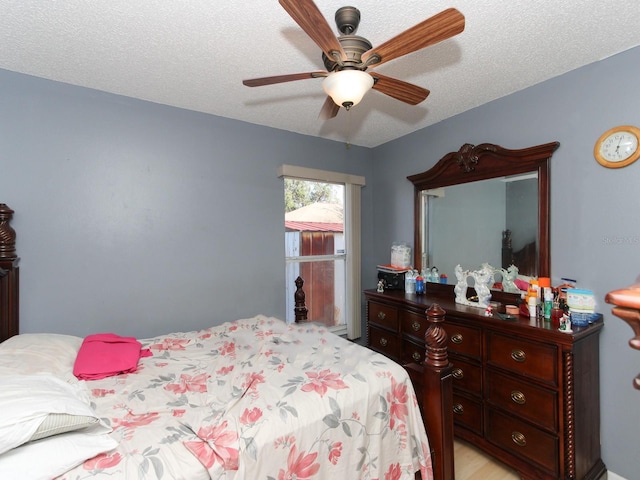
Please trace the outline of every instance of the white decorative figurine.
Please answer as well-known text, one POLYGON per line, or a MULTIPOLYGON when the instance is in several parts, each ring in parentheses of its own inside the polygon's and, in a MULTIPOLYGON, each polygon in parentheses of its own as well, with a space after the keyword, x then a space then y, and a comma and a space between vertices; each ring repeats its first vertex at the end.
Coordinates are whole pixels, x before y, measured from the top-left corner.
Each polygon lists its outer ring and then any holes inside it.
POLYGON ((475 284, 474 285, 478 299, 478 306, 485 309, 489 304, 491 297, 490 287, 493 282, 493 269, 487 264, 483 264, 481 269, 476 271, 471 272, 471 275, 474 279, 475 284))
POLYGON ((496 271, 500 271, 500 269, 496 269, 489 264, 485 262, 485 263, 481 264, 481 271, 485 271, 488 270, 489 272, 489 278, 487 282, 488 288, 491 289, 495 283, 495 275, 496 271))
POLYGON ((517 267, 512 264, 506 270, 502 269, 503 281, 503 290, 506 292, 516 293, 520 293, 520 291, 514 282, 517 277, 519 272, 517 267))
POLYGON ((466 305, 478 307, 485 309, 488 307, 491 299, 490 287, 493 283, 493 276, 494 270, 489 264, 484 264, 480 270, 472 271, 467 270, 463 271, 460 265, 455 266, 455 271, 457 282, 454 290, 456 297, 454 302, 466 305), (469 301, 466 297, 468 286, 468 278, 470 275, 474 280, 474 288, 478 298, 477 302, 469 301))
POLYGON ((468 271, 463 271, 461 266, 459 263, 455 268, 455 273, 457 282, 454 288, 455 298, 456 303, 466 304, 467 300, 466 298, 467 288, 468 287, 467 282, 468 271))
POLYGON ((565 313, 561 316, 559 330, 565 333, 572 333, 573 331, 571 327, 571 323, 570 316, 565 313))

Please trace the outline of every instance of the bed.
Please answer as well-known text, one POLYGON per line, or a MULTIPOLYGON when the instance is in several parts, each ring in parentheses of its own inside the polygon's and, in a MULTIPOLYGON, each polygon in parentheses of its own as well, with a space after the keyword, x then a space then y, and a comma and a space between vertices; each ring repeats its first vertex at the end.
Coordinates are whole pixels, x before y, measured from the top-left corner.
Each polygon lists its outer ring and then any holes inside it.
MULTIPOLYGON (((364 347, 331 334, 325 327, 312 323, 287 324, 276 318, 259 315, 192 332, 179 332, 146 339, 135 339, 140 354, 133 368, 92 380, 78 380, 72 372, 87 339, 59 334, 14 334, 0 344, 0 478, 119 479, 363 479, 454 479, 450 373, 441 308, 432 305, 428 317, 426 364, 403 367, 364 347)), ((11 320, 3 313, 1 323, 11 320)), ((17 289, 17 275, 12 286, 17 289)))

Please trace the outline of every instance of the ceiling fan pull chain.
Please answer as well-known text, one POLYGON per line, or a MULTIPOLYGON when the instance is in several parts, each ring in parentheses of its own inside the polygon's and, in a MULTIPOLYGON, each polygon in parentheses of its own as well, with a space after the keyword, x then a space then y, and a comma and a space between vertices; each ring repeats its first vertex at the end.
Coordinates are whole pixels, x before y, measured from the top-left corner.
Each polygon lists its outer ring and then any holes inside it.
POLYGON ((351 120, 352 114, 350 109, 347 109, 347 114, 346 112, 347 117, 346 122, 347 122, 346 129, 346 148, 348 151, 351 147, 350 137, 351 135, 351 127, 352 123, 351 120))

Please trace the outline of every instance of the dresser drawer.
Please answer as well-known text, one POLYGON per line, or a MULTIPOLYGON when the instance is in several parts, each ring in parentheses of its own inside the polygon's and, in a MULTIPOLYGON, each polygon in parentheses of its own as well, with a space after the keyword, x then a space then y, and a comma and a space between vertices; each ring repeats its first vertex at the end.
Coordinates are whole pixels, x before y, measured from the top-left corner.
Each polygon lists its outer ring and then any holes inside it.
POLYGON ((480 329, 472 327, 459 325, 445 321, 443 326, 449 338, 448 347, 449 351, 473 357, 479 359, 481 355, 481 334, 480 329))
POLYGON ((401 343, 401 357, 402 363, 409 363, 414 362, 420 364, 424 361, 425 355, 425 348, 424 344, 419 344, 419 343, 410 341, 404 338, 401 343))
POLYGON ((369 302, 367 310, 368 318, 367 316, 368 322, 393 330, 394 332, 398 332, 398 312, 397 308, 386 305, 373 302, 369 302))
POLYGON ((416 340, 424 342, 424 337, 428 324, 425 313, 420 315, 416 313, 407 311, 400 311, 400 327, 402 334, 414 337, 416 340))
POLYGON ((377 351, 394 360, 399 359, 400 349, 400 343, 399 339, 395 333, 391 333, 382 329, 376 328, 370 325, 369 330, 368 346, 377 351))
POLYGON ((487 364, 495 365, 526 376, 536 378, 553 385, 558 385, 556 380, 558 371, 557 360, 557 346, 509 337, 492 332, 487 335, 487 364))
POLYGON ((535 386, 518 379, 514 378, 489 370, 486 376, 486 384, 485 393, 487 401, 506 410, 511 413, 528 419, 552 432, 558 432, 557 397, 557 393, 542 387, 535 386))
POLYGON ((453 355, 449 358, 453 365, 452 375, 453 379, 453 385, 454 389, 464 390, 475 395, 480 395, 482 390, 482 371, 480 365, 466 360, 456 355, 453 355))
POLYGON ((455 425, 463 427, 477 434, 482 435, 482 416, 480 403, 461 395, 454 393, 453 396, 453 416, 455 425))
POLYGON ((557 478, 559 469, 559 443, 558 438, 513 417, 501 414, 490 407, 487 411, 487 419, 485 433, 487 439, 503 449, 515 455, 534 462, 553 476, 557 478))

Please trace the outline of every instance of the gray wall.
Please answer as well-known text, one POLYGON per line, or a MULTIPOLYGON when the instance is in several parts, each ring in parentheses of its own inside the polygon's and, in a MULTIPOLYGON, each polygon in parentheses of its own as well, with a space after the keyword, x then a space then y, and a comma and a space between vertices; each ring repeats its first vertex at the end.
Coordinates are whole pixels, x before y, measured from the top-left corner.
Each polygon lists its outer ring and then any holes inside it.
POLYGON ((552 280, 556 285, 561 277, 576 278, 579 286, 594 290, 598 300, 598 310, 605 314, 605 325, 601 337, 601 406, 603 459, 610 470, 629 479, 636 479, 640 438, 640 391, 632 389, 632 380, 640 371, 640 353, 628 347, 632 332, 625 322, 610 314, 610 306, 603 302, 606 292, 633 284, 640 272, 640 193, 640 161, 623 169, 607 169, 599 165, 593 157, 594 142, 603 132, 616 125, 640 125, 640 96, 638 88, 640 73, 640 48, 635 48, 480 107, 377 148, 374 152, 374 192, 385 191, 385 196, 374 195, 374 255, 383 259, 391 242, 398 239, 412 238, 413 225, 411 217, 413 188, 406 176, 424 171, 449 152, 456 151, 465 143, 495 143, 508 148, 520 148, 556 141, 561 145, 552 158, 551 177, 551 242, 552 280))
MULTIPOLYGON (((277 177, 277 166, 285 163, 372 177, 371 150, 342 144, 103 93, 0 70, 0 200, 16 211, 12 224, 17 232, 17 250, 21 258, 21 331, 71 333, 82 336, 97 331, 114 331, 121 334, 146 337, 178 330, 191 330, 261 313, 285 318, 284 209, 283 180, 277 177)), ((363 232, 371 231, 371 189, 362 188, 363 232)), ((372 242, 365 243, 363 258, 370 259, 372 242)))
POLYGON ((639 162, 621 170, 606 170, 593 160, 593 144, 600 134, 616 124, 640 125, 640 96, 636 87, 640 71, 640 47, 499 100, 371 150, 260 127, 0 71, 0 200, 16 210, 17 247, 21 258, 21 319, 23 332, 49 331, 81 335, 106 330, 139 336, 196 328, 260 313, 284 316, 283 182, 275 176, 278 164, 288 163, 366 176, 367 185, 363 190, 363 288, 375 287, 376 264, 388 262, 392 242, 413 240, 413 189, 405 176, 421 172, 464 143, 496 143, 511 149, 558 141, 562 144, 552 159, 552 274, 555 284, 561 276, 577 278, 581 287, 594 289, 606 321, 601 339, 602 457, 610 470, 629 479, 635 479, 640 431, 640 393, 631 387, 631 380, 640 370, 640 355, 626 345, 633 332, 622 321, 610 315, 603 298, 607 291, 632 284, 640 270, 636 261, 640 245, 639 162))

